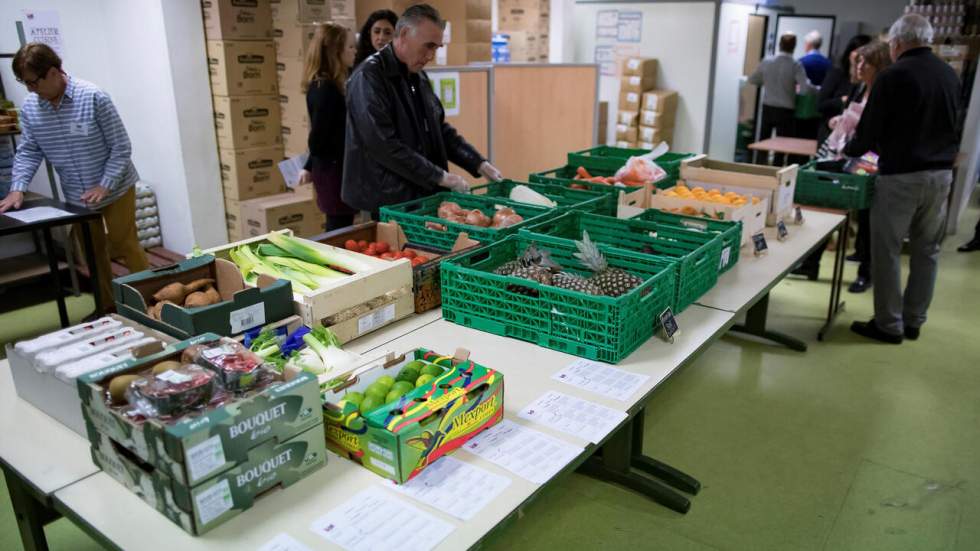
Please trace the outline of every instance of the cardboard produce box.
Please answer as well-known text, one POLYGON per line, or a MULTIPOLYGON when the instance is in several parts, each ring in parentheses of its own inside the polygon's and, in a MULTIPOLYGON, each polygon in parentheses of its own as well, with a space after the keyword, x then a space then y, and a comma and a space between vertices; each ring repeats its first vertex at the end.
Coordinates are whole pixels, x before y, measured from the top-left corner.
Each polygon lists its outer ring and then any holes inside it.
POLYGON ((318 209, 310 186, 301 186, 294 190, 279 194, 243 201, 240 206, 242 233, 247 237, 261 236, 272 231, 287 229, 299 236, 310 236, 322 233, 325 227, 325 215, 318 209))
POLYGON ((619 112, 624 112, 639 113, 640 109, 642 94, 637 92, 627 92, 620 92, 618 108, 619 112))
POLYGON ((640 126, 638 129, 638 137, 636 141, 644 143, 658 143, 662 141, 668 141, 672 140, 673 134, 673 128, 640 126))
POLYGON ((676 91, 662 90, 654 90, 643 93, 642 104, 642 110, 647 111, 652 111, 658 113, 667 113, 676 111, 678 99, 678 95, 676 91))
POLYGON ((219 157, 223 190, 225 199, 240 201, 286 192, 286 186, 278 165, 283 158, 283 150, 281 146, 246 149, 219 149, 219 157))
POLYGON ((208 40, 267 40, 272 38, 271 12, 269 2, 261 0, 202 0, 202 5, 205 35, 208 40))
POLYGON ((634 141, 618 140, 614 142, 614 146, 620 148, 625 148, 634 149, 638 147, 638 142, 634 141))
POLYGON ((282 138, 285 157, 291 158, 302 154, 308 152, 308 139, 310 130, 308 122, 298 121, 291 121, 288 125, 284 124, 282 127, 282 138))
MULTIPOLYGON (((367 270, 337 280, 311 292, 294 291, 293 298, 296 313, 310 326, 319 324, 331 330, 341 342, 346 342, 378 329, 414 313, 414 301, 412 293, 412 264, 406 259, 391 261, 379 259, 312 241, 304 240, 304 244, 341 256, 354 256, 361 262, 369 266, 367 270)), ((263 235, 211 249, 204 252, 225 258, 231 249, 246 244, 260 244, 268 240, 263 235)), ((288 229, 279 233, 292 234, 288 229)))
POLYGON ((92 445, 91 451, 94 464, 176 524, 192 535, 201 535, 248 509, 268 491, 278 486, 285 488, 312 474, 326 464, 327 458, 323 428, 317 425, 285 441, 270 440, 250 450, 246 459, 231 469, 191 487, 181 483, 160 469, 146 466, 140 459, 105 435, 99 435, 92 445))
POLYGON ((292 22, 276 22, 273 31, 273 39, 275 46, 277 59, 284 59, 293 58, 302 60, 305 56, 306 52, 315 32, 315 25, 303 24, 292 22))
POLYGON ((276 96, 213 96, 215 127, 219 148, 232 149, 277 146, 281 144, 281 125, 279 104, 276 96))
POLYGON ((381 241, 389 244, 394 251, 410 250, 431 260, 412 268, 413 276, 413 294, 415 302, 415 312, 419 314, 437 307, 441 304, 440 264, 443 260, 457 256, 463 252, 479 246, 479 242, 469 239, 467 233, 460 233, 456 242, 450 251, 410 243, 402 229, 397 222, 370 222, 337 230, 312 238, 312 240, 337 247, 344 247, 348 240, 374 242, 381 241))
POLYGON ((107 390, 112 380, 119 375, 143 375, 160 362, 172 360, 180 362, 183 351, 194 345, 213 343, 219 339, 217 334, 207 333, 167 346, 163 351, 134 359, 84 375, 77 381, 89 438, 93 445, 98 445, 104 436, 181 485, 194 486, 247 461, 252 450, 266 442, 284 442, 321 424, 319 386, 316 375, 304 372, 294 373, 289 376, 275 375, 282 381, 232 396, 226 401, 206 407, 201 411, 170 420, 151 417, 137 421, 129 414, 134 406, 108 403, 107 390))
POLYGON ((230 241, 237 241, 245 238, 244 229, 244 222, 241 213, 241 201, 232 199, 224 198, 225 213, 226 227, 228 231, 230 241))
POLYGON ((161 350, 164 346, 177 342, 175 338, 117 314, 110 314, 102 318, 50 333, 44 338, 54 338, 59 342, 51 348, 43 349, 41 353, 65 347, 81 345, 87 341, 94 344, 92 353, 60 365, 53 372, 40 369, 35 361, 37 354, 21 353, 13 342, 6 345, 6 353, 17 395, 83 437, 88 435, 83 417, 75 372, 84 363, 94 366, 93 371, 101 364, 111 366, 131 358, 134 350, 161 350), (143 336, 125 343, 117 338, 118 329, 130 328, 143 336), (100 336, 97 327, 106 317, 118 325, 100 336), (116 345, 109 344, 109 338, 122 344, 116 345), (104 346, 97 346, 100 339, 104 346), (84 335, 92 332, 91 338, 84 335))
POLYGON ((769 198, 766 224, 773 227, 779 219, 786 221, 791 220, 794 214, 793 207, 798 165, 794 164, 784 167, 773 167, 740 163, 723 162, 709 159, 704 155, 699 155, 681 161, 680 177, 697 185, 710 184, 719 184, 746 189, 765 190, 769 198))
POLYGON ((636 126, 621 124, 617 124, 616 129, 616 137, 617 141, 636 142, 638 139, 638 134, 639 128, 636 126))
MULTIPOLYGON (((676 193, 676 186, 666 189, 658 189, 651 195, 649 207, 675 213, 696 216, 705 216, 713 219, 731 221, 741 221, 743 225, 741 244, 743 246, 751 242, 751 236, 762 231, 765 227, 765 219, 768 208, 768 199, 765 194, 751 195, 751 191, 730 189, 724 186, 714 186, 710 185, 703 186, 706 190, 717 189, 724 191, 746 192, 748 196, 760 198, 758 202, 752 201, 740 206, 693 198, 671 196, 671 193, 676 193)), ((693 188, 693 183, 678 180, 678 185, 687 185, 693 188)))
POLYGON ((302 89, 303 73, 305 61, 303 57, 285 57, 279 56, 276 61, 277 77, 277 82, 280 95, 299 95, 304 97, 303 105, 305 111, 305 94, 302 89))
POLYGON ((639 58, 635 57, 623 59, 621 63, 621 76, 637 76, 650 79, 655 79, 657 74, 658 62, 656 58, 639 58))
POLYGON ((444 32, 444 47, 439 49, 436 54, 435 65, 465 65, 469 63, 491 60, 492 21, 490 0, 435 0, 427 2, 438 10, 447 23, 444 32))
POLYGON ((185 339, 206 332, 212 332, 221 335, 235 335, 255 327, 290 316, 293 312, 287 303, 292 294, 292 286, 288 280, 263 279, 257 288, 246 287, 241 275, 234 263, 208 255, 182 260, 174 265, 138 272, 117 278, 112 281, 113 294, 117 310, 122 315, 142 324, 178 338, 185 339), (171 303, 163 304, 157 320, 148 313, 148 308, 157 303, 153 295, 171 283, 187 284, 205 278, 212 279, 221 301, 207 306, 185 307, 171 303))
POLYGON ((621 124, 629 126, 639 126, 639 113, 626 111, 620 111, 617 115, 617 124, 621 124))
POLYGON ((290 129, 290 135, 293 128, 302 129, 306 129, 307 137, 310 123, 305 95, 297 89, 293 91, 281 93, 278 98, 279 109, 281 114, 282 125, 290 129))
POLYGON ((622 76, 620 83, 620 92, 633 92, 642 93, 654 88, 656 83, 656 76, 622 76))
POLYGON ((216 41, 208 40, 207 45, 208 63, 212 94, 218 96, 253 95, 273 95, 277 93, 277 86, 275 72, 275 49, 272 41, 232 41, 222 40, 216 41))
POLYGON ((281 22, 290 23, 301 22, 306 23, 329 22, 339 19, 350 20, 355 20, 355 0, 271 0, 271 11, 273 21, 277 23, 281 22))
POLYGON ((647 110, 642 110, 639 115, 639 124, 643 126, 669 128, 673 128, 676 118, 676 110, 668 110, 660 112, 647 110))
POLYGON ((499 33, 507 35, 509 38, 508 46, 510 51, 511 62, 535 62, 539 59, 540 53, 539 33, 534 31, 516 30, 500 30, 499 33))
POLYGON ((637 141, 637 147, 641 149, 653 150, 658 145, 662 142, 666 142, 669 148, 670 144, 671 146, 672 138, 668 138, 655 142, 651 142, 637 141))
POLYGON ((550 22, 550 2, 546 0, 498 0, 498 28, 502 28, 517 30, 542 31, 547 32, 550 22))
POLYGON ((504 374, 469 360, 466 350, 460 350, 453 356, 443 356, 425 349, 417 349, 351 378, 343 386, 323 392, 324 425, 328 447, 335 452, 356 462, 379 475, 399 483, 408 481, 437 459, 455 450, 479 433, 503 419, 504 401, 504 374), (410 363, 441 366, 443 372, 409 392, 392 404, 362 413, 355 402, 344 397, 350 392, 363 392, 384 374, 394 378, 410 363))

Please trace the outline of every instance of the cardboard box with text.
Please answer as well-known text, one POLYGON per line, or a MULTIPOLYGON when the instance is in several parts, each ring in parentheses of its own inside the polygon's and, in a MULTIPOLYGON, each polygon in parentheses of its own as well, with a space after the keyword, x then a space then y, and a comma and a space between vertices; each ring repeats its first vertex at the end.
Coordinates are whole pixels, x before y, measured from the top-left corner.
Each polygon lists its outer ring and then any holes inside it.
POLYGON ((208 66, 211 83, 212 94, 218 96, 253 95, 265 95, 277 93, 275 66, 275 48, 272 41, 214 41, 208 40, 207 44, 208 66))
POLYGON ((213 96, 215 128, 219 147, 229 149, 275 146, 281 144, 280 111, 277 96, 213 96))

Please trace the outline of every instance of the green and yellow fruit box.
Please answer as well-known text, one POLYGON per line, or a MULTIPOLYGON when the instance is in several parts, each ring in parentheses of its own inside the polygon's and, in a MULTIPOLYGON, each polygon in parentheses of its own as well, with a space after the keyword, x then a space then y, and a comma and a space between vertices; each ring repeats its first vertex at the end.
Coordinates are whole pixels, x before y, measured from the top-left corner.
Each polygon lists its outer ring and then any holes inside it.
POLYGON ((353 375, 348 381, 322 393, 324 426, 328 448, 342 456, 350 458, 370 470, 397 483, 404 483, 416 475, 429 464, 463 445, 466 441, 503 419, 504 379, 501 373, 473 362, 464 349, 451 356, 445 356, 420 348, 353 375))
POLYGON ((145 373, 150 368, 168 360, 180 361, 183 350, 191 346, 210 343, 220 338, 217 334, 206 334, 172 344, 145 355, 138 351, 131 360, 84 375, 77 380, 89 439, 95 445, 103 435, 133 452, 136 457, 158 469, 180 484, 191 487, 246 460, 250 450, 269 440, 285 441, 321 423, 319 386, 316 375, 303 372, 281 375, 275 374, 272 381, 247 391, 231 395, 224 401, 171 420, 127 414, 126 408, 114 405, 107 400, 107 391, 113 379, 121 375, 145 373))
POLYGON ((285 488, 308 476, 326 464, 326 448, 321 427, 315 426, 284 442, 269 440, 249 451, 245 461, 190 488, 180 483, 161 470, 144 462, 129 450, 103 435, 93 442, 91 451, 94 462, 105 472, 186 531, 194 535, 202 534, 249 508, 269 490, 277 486, 285 488))

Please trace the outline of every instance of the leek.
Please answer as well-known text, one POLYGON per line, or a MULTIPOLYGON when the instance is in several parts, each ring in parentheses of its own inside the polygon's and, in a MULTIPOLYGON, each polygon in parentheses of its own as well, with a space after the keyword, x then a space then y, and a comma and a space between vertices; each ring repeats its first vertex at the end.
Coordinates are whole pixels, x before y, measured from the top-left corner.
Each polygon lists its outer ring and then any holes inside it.
POLYGON ((323 249, 309 245, 298 239, 282 234, 273 232, 267 235, 267 240, 274 245, 287 252, 289 256, 308 262, 319 265, 336 267, 353 273, 357 273, 372 270, 372 265, 359 259, 354 255, 341 252, 329 247, 323 249))

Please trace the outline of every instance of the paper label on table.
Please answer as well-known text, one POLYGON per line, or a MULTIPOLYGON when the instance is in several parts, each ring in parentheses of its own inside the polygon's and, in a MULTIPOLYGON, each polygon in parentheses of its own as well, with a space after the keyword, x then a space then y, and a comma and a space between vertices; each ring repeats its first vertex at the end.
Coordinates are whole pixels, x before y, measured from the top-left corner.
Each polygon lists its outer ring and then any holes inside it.
POLYGON ((508 478, 469 464, 450 456, 443 456, 434 463, 430 464, 414 478, 401 485, 390 482, 390 488, 395 491, 412 497, 423 503, 464 521, 472 518, 503 491, 512 481, 508 478))
POLYGON ((395 549, 402 551, 428 551, 444 540, 455 529, 451 524, 425 512, 377 486, 371 486, 352 497, 338 507, 311 523, 310 529, 325 539, 350 551, 380 550, 395 549))
POLYGON ((14 211, 7 211, 4 215, 15 219, 23 223, 32 223, 50 219, 72 216, 74 214, 63 210, 48 206, 41 206, 14 211))
POLYGON ((265 306, 264 301, 247 307, 232 311, 229 315, 229 321, 232 334, 238 334, 257 326, 265 324, 265 306))
POLYGON ((520 417, 586 440, 593 443, 598 443, 620 423, 628 417, 626 413, 555 391, 548 391, 519 412, 520 417))
POLYGON ((227 479, 225 479, 195 496, 195 501, 198 512, 198 517, 202 525, 210 522, 229 510, 233 507, 233 501, 229 483, 227 479))
POLYGON ((465 443, 463 449, 498 465, 525 479, 538 484, 544 484, 584 451, 584 449, 533 429, 528 428, 504 418, 500 423, 480 433, 465 443))
POLYGON ((395 316, 395 304, 390 304, 382 308, 358 319, 358 334, 362 335, 386 324, 393 320, 395 316))
POLYGON ((630 372, 614 367, 580 358, 552 376, 552 379, 605 396, 623 401, 627 400, 648 380, 649 376, 630 372))
POLYGON ((192 481, 199 480, 225 464, 226 460, 220 435, 216 435, 188 449, 186 453, 187 457, 187 461, 192 481))
POLYGON ((729 265, 730 260, 731 250, 731 246, 728 246, 722 249, 720 258, 719 269, 722 269, 729 265))
POLYGON ((286 533, 281 533, 259 548, 258 551, 312 551, 311 549, 286 533))
POLYGON ((379 468, 384 471, 393 476, 396 474, 395 467, 389 463, 382 460, 376 457, 371 456, 369 460, 372 465, 379 468))

